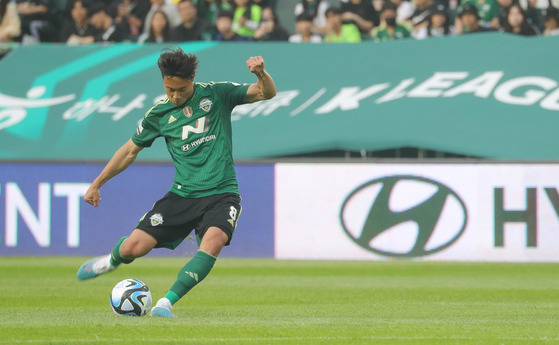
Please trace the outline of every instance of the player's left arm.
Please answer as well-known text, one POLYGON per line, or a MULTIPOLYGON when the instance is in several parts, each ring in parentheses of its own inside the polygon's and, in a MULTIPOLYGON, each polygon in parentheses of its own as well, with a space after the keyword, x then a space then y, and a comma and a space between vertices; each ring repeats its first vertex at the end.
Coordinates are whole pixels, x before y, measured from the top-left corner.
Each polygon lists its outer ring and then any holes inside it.
POLYGON ((274 82, 271 76, 266 72, 263 58, 260 55, 255 57, 250 57, 247 61, 247 66, 251 72, 257 76, 257 82, 250 85, 247 91, 246 98, 247 102, 251 103, 259 101, 273 98, 276 94, 276 87, 274 82))

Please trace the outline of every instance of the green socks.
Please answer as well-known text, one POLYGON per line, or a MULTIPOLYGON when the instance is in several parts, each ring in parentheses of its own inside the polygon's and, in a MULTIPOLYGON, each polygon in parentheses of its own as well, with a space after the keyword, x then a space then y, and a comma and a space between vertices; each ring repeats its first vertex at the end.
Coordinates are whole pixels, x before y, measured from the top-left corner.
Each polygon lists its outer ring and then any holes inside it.
POLYGON ((213 267, 216 260, 216 257, 199 250, 195 256, 184 266, 178 274, 177 279, 165 297, 173 304, 174 304, 207 276, 213 267))
POLYGON ((120 252, 120 248, 122 244, 127 237, 127 236, 123 237, 122 237, 112 249, 110 261, 111 265, 116 266, 120 265, 121 263, 128 264, 135 260, 133 259, 127 259, 121 256, 120 252))
MULTIPOLYGON (((199 250, 195 256, 184 266, 178 274, 177 279, 165 297, 173 304, 174 304, 207 276, 215 264, 216 257, 199 250)), ((110 261, 111 265, 117 266, 123 263, 128 264, 135 260, 133 259, 128 259, 121 256, 120 251, 120 247, 127 237, 122 237, 112 249, 110 261)))

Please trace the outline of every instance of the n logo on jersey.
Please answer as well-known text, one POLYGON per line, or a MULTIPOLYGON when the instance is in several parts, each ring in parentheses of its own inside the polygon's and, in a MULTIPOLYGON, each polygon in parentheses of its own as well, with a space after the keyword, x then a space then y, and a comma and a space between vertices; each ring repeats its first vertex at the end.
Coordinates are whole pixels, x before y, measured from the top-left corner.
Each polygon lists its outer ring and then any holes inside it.
POLYGON ((195 127, 189 125, 183 126, 182 136, 182 140, 184 140, 188 139, 188 135, 190 132, 198 134, 204 133, 208 131, 209 127, 209 118, 207 117, 202 117, 197 120, 196 123, 195 127))
POLYGON ((185 106, 187 107, 183 108, 183 112, 184 114, 187 118, 191 118, 193 114, 193 111, 191 107, 189 106, 185 106))
POLYGON ((204 110, 205 112, 209 112, 213 104, 211 100, 207 98, 202 98, 200 102, 200 109, 204 110))

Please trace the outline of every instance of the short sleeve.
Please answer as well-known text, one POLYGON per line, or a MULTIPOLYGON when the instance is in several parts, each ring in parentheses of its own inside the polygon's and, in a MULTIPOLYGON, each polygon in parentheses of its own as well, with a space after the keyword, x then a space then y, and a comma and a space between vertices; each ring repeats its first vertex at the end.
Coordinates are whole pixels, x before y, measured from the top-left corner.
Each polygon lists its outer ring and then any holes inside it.
POLYGON ((241 84, 230 82, 222 82, 214 84, 214 90, 219 96, 223 101, 225 105, 231 109, 233 109, 235 106, 247 103, 246 96, 249 84, 241 84))
POLYGON ((151 109, 146 115, 136 130, 134 134, 131 139, 137 146, 142 147, 150 147, 155 139, 160 136, 160 128, 158 118, 150 114, 151 109))

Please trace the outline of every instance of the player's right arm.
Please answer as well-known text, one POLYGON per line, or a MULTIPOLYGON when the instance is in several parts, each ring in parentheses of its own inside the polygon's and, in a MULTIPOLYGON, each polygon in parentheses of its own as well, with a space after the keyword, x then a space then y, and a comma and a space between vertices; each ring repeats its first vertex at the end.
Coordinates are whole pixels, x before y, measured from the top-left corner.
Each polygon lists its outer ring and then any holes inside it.
POLYGON ((123 171, 134 162, 138 154, 143 148, 136 145, 130 138, 122 147, 118 149, 111 159, 97 178, 92 183, 84 196, 84 200, 96 208, 101 200, 99 191, 102 185, 103 185, 113 177, 123 171))

